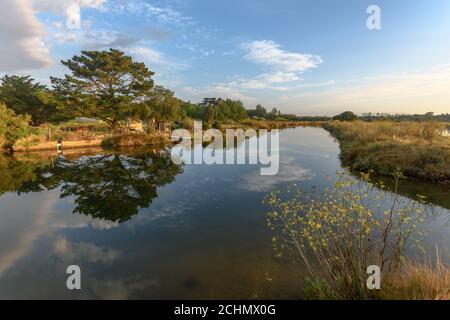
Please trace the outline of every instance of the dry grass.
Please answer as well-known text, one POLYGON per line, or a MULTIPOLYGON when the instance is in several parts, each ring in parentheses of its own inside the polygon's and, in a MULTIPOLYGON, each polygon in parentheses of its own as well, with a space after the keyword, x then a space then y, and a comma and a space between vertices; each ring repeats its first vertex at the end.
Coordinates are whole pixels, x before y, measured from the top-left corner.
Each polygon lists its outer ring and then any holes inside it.
POLYGON ((342 122, 336 121, 325 124, 324 127, 340 142, 341 150, 341 159, 344 164, 354 170, 366 172, 372 170, 379 174, 389 176, 396 172, 401 172, 405 177, 433 182, 450 183, 450 138, 441 135, 447 124, 432 122, 391 122, 387 121, 373 122, 364 122, 360 121, 350 122, 342 122))
POLYGON ((78 129, 76 130, 67 132, 64 136, 63 140, 69 141, 90 140, 95 140, 99 138, 101 138, 105 135, 100 135, 88 129, 78 129))
POLYGON ((107 138, 102 141, 102 146, 110 148, 131 147, 139 146, 152 145, 165 145, 170 143, 170 139, 167 136, 159 134, 132 133, 128 133, 119 135, 112 136, 107 138))
POLYGON ((424 300, 450 300, 450 267, 443 262, 437 249, 436 260, 434 263, 429 259, 425 262, 421 262, 410 260, 406 261, 401 273, 381 292, 382 298, 389 299, 424 300))

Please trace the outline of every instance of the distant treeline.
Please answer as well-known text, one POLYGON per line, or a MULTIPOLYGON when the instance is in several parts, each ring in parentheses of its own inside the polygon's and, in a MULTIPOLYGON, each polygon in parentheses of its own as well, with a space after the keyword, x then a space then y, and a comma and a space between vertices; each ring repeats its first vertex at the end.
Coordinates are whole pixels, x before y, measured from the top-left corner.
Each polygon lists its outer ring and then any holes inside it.
POLYGON ((357 115, 351 111, 347 111, 335 116, 300 116, 293 114, 284 114, 274 108, 269 112, 259 104, 254 110, 247 110, 248 116, 252 118, 258 118, 270 120, 286 120, 291 121, 314 122, 323 122, 332 120, 351 121, 357 120, 368 121, 389 121, 402 122, 406 121, 419 122, 429 121, 446 122, 450 122, 450 113, 442 114, 434 114, 432 111, 424 114, 397 114, 375 113, 368 113, 360 115, 357 115))
POLYGON ((295 114, 285 114, 273 107, 270 112, 264 107, 262 105, 258 104, 255 109, 251 110, 247 110, 248 116, 252 118, 260 119, 273 120, 299 121, 310 121, 314 122, 319 121, 326 121, 331 120, 331 117, 323 116, 299 116, 295 114))
POLYGON ((208 123, 231 121, 240 121, 249 117, 243 103, 238 100, 215 98, 205 98, 202 102, 197 104, 189 102, 182 102, 182 112, 184 117, 186 117, 197 120, 202 120, 208 123))
POLYGON ((374 121, 383 121, 406 122, 424 122, 429 121, 446 122, 450 122, 450 113, 440 114, 434 114, 433 112, 429 112, 424 114, 389 114, 371 113, 359 115, 359 116, 350 111, 347 111, 333 117, 329 116, 305 116, 287 115, 283 115, 283 117, 289 120, 306 121, 318 121, 322 122, 326 121, 335 120, 347 121, 360 120, 369 122, 374 121))
POLYGON ((282 115, 290 120, 305 121, 325 121, 334 120, 349 121, 360 120, 369 122, 374 121, 383 121, 406 122, 424 122, 429 121, 446 122, 450 122, 450 113, 442 114, 435 114, 430 112, 423 114, 388 114, 372 113, 360 115, 359 116, 350 111, 347 111, 333 117, 325 116, 306 116, 282 115))
POLYGON ((450 113, 442 114, 434 114, 433 112, 429 112, 424 114, 411 114, 413 115, 405 114, 384 114, 376 113, 374 114, 370 113, 359 116, 359 120, 370 121, 378 121, 382 120, 399 121, 417 121, 415 122, 429 121, 450 122, 450 113))

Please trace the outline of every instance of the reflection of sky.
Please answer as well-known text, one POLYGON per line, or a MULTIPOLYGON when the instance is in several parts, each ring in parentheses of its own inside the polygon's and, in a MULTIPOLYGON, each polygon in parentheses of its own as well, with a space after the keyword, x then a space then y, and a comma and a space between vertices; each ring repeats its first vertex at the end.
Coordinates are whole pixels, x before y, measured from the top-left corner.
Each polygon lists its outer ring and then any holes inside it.
MULTIPOLYGON (((59 197, 58 192, 53 191, 36 194, 21 195, 19 202, 16 196, 9 194, 2 198, 2 209, 0 217, 0 277, 31 251, 35 242, 41 237, 45 235, 52 235, 65 229, 80 229, 88 227, 99 230, 112 228, 117 225, 112 222, 101 220, 79 215, 73 215, 61 214, 57 210, 71 207, 66 205, 58 207, 59 197)), ((72 255, 78 250, 73 250, 75 247, 88 249, 96 247, 90 244, 77 244, 68 249, 68 242, 61 238, 55 242, 55 250, 60 253, 72 251, 72 255)), ((93 250, 92 256, 101 252, 93 250)))
POLYGON ((30 202, 25 200, 20 202, 14 201, 7 201, 16 197, 6 196, 2 202, 2 213, 0 217, 0 277, 20 259, 27 254, 32 248, 34 241, 42 235, 48 232, 50 223, 49 217, 52 213, 52 205, 55 200, 55 194, 49 194, 45 195, 41 195, 38 201, 35 196, 32 207, 30 202), (30 207, 34 208, 34 212, 30 214, 28 211, 30 207))
MULTIPOLYGON (((255 283, 264 282, 265 272, 276 270, 270 243, 271 235, 266 226, 267 207, 260 203, 268 190, 297 182, 305 191, 313 187, 322 190, 327 183, 325 177, 340 168, 337 156, 339 151, 337 146, 325 131, 313 127, 282 131, 280 137, 280 172, 274 176, 260 176, 259 165, 226 166, 222 165, 187 165, 172 183, 158 189, 158 196, 148 208, 143 208, 131 220, 121 224, 91 218, 83 215, 73 214, 73 198, 59 199, 59 190, 19 195, 8 193, 0 197, 0 298, 109 298, 116 299, 137 298, 248 297, 255 283), (65 289, 66 269, 69 264, 79 264, 82 270, 82 292, 74 293, 65 289)), ((431 225, 439 232, 429 239, 448 238, 449 230, 438 217, 431 225)), ((281 292, 281 288, 273 281, 273 292, 281 292)))
POLYGON ((298 164, 296 162, 294 158, 288 158, 284 157, 280 159, 280 165, 279 172, 273 176, 261 176, 259 170, 242 176, 243 182, 240 186, 249 191, 268 192, 273 189, 278 185, 291 182, 291 183, 308 180, 312 180, 315 176, 315 173, 310 169, 305 168, 298 164))

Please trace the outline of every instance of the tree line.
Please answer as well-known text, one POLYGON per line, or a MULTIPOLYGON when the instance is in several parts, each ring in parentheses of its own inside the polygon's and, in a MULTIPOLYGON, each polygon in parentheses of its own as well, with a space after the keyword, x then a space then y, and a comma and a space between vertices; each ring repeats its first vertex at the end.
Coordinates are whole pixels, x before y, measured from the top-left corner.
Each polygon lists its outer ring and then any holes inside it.
POLYGON ((242 102, 229 99, 218 99, 216 104, 204 108, 192 103, 183 101, 175 97, 173 92, 159 85, 155 85, 153 78, 154 72, 150 71, 144 63, 134 61, 131 57, 118 50, 112 49, 106 51, 82 51, 80 55, 76 55, 61 63, 70 70, 63 78, 50 77, 52 89, 34 81, 30 76, 7 75, 0 79, 0 101, 17 115, 30 115, 30 125, 37 126, 47 123, 58 123, 79 117, 93 118, 101 120, 108 124, 114 130, 119 130, 126 126, 126 120, 147 120, 172 122, 187 117, 205 120, 209 122, 232 120, 238 121, 248 117, 242 102))
POLYGON ((440 114, 436 114, 433 112, 428 112, 424 114, 397 114, 375 113, 368 113, 364 114, 359 117, 360 120, 369 121, 381 121, 386 120, 403 122, 401 121, 413 121, 418 122, 427 121, 450 122, 450 113, 440 114))
POLYGON ((74 55, 71 59, 60 61, 69 71, 62 78, 50 77, 51 89, 37 82, 29 76, 6 75, 0 79, 0 145, 5 149, 10 149, 16 140, 28 135, 28 125, 36 127, 46 124, 57 124, 81 117, 98 119, 109 125, 110 129, 115 132, 125 131, 131 121, 145 121, 149 130, 154 129, 157 123, 182 121, 188 118, 203 120, 209 123, 220 121, 239 121, 248 117, 242 101, 217 99, 217 103, 206 107, 183 101, 175 97, 173 92, 160 85, 156 85, 152 77, 154 73, 144 63, 135 61, 123 52, 115 49, 110 49, 105 51, 81 51, 81 55, 74 55))

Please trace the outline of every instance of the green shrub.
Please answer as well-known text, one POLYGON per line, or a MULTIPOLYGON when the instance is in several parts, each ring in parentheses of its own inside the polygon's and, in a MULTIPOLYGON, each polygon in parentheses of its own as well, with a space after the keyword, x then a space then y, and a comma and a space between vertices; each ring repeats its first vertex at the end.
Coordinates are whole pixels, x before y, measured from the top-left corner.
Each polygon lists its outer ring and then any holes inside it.
POLYGON ((30 134, 30 126, 29 128, 30 117, 26 115, 16 115, 13 110, 9 109, 2 103, 0 103, 0 148, 2 152, 8 153, 12 152, 12 148, 16 141, 20 139, 25 137, 30 134))
POLYGON ((266 201, 272 209, 268 216, 268 226, 274 231, 273 246, 277 256, 299 263, 301 272, 306 272, 310 279, 307 283, 307 295, 310 297, 330 299, 367 299, 373 297, 374 292, 366 288, 367 267, 371 265, 379 265, 382 273, 382 283, 388 283, 398 275, 404 256, 404 252, 411 246, 421 247, 422 232, 418 231, 417 227, 424 219, 424 205, 420 202, 413 202, 401 199, 395 195, 390 204, 383 204, 384 186, 370 184, 368 175, 363 175, 363 182, 341 173, 332 188, 326 190, 325 194, 319 196, 312 193, 306 193, 299 189, 288 189, 286 194, 276 191, 269 194, 266 201))
POLYGON ((224 127, 223 126, 222 122, 218 121, 216 121, 212 124, 212 128, 220 130, 224 127))
POLYGON ((349 111, 346 111, 342 113, 341 114, 334 117, 333 116, 333 120, 346 121, 354 121, 358 119, 358 118, 353 112, 349 111))
POLYGON ((181 127, 188 130, 192 130, 194 126, 193 122, 194 121, 190 118, 187 117, 183 119, 180 123, 181 127))

